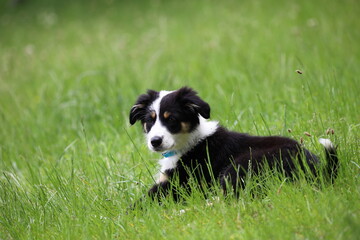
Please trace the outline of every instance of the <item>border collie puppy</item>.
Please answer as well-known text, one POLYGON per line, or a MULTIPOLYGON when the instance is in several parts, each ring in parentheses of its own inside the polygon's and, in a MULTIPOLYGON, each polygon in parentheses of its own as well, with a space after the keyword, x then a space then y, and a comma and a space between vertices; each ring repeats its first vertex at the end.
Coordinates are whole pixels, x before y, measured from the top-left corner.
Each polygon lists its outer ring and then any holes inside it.
MULTIPOLYGON (((151 197, 158 200, 161 195, 171 194, 177 201, 178 197, 178 191, 174 190, 171 181, 176 177, 180 182, 181 187, 189 188, 188 181, 191 177, 195 177, 199 183, 211 184, 214 178, 219 181, 225 194, 231 188, 236 192, 238 188, 244 187, 246 173, 250 170, 255 174, 259 173, 265 164, 271 168, 277 168, 285 173, 285 175, 291 177, 297 167, 310 169, 313 174, 317 174, 316 165, 320 164, 318 157, 304 148, 296 140, 278 136, 251 136, 247 134, 230 131, 221 126, 215 121, 209 121, 210 115, 210 106, 199 97, 195 91, 187 87, 174 91, 158 91, 148 90, 146 94, 140 95, 130 112, 130 124, 133 125, 137 121, 141 122, 146 136, 148 149, 161 153, 163 157, 160 161, 160 172, 157 180, 147 194, 151 197)), ((337 176, 338 160, 335 147, 329 139, 320 139, 320 143, 325 147, 327 159, 326 175, 333 179, 337 176)))

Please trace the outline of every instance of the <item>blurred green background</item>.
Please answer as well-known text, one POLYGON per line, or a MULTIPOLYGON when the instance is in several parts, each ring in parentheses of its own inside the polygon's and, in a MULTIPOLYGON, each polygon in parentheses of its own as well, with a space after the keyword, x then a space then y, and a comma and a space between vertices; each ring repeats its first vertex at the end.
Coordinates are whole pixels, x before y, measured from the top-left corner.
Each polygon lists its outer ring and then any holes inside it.
MULTIPOLYGON (((359 205, 355 200, 359 196, 359 133, 360 19, 360 5, 358 0, 332 1, 319 0, 313 1, 277 0, 267 1, 204 0, 196 1, 80 1, 60 1, 22 0, 24 1, 0 1, 0 167, 1 173, 0 212, 0 239, 37 238, 142 238, 153 234, 151 238, 195 236, 188 224, 192 222, 203 239, 234 236, 238 238, 289 238, 297 231, 297 238, 346 238, 356 236, 356 228, 359 224, 359 205), (222 212, 226 211, 230 220, 239 207, 250 224, 212 226, 213 232, 200 226, 207 216, 192 215, 192 219, 175 219, 172 227, 168 226, 163 210, 155 207, 142 220, 120 214, 132 201, 145 192, 152 181, 151 175, 156 173, 158 155, 149 153, 144 143, 140 126, 130 128, 127 114, 138 96, 148 89, 176 89, 185 85, 193 87, 212 108, 212 117, 230 129, 260 135, 285 135, 299 140, 303 137, 305 146, 320 153, 317 137, 330 137, 338 145, 343 168, 337 189, 328 191, 328 209, 318 210, 318 215, 301 218, 285 208, 276 215, 265 214, 253 219, 253 212, 238 206, 208 213, 223 222, 222 212), (289 215, 295 217, 284 222, 275 220, 289 215), (327 128, 333 128, 336 135, 326 136, 327 128), (324 228, 328 221, 323 215, 336 222, 324 228), (264 223, 274 221, 271 229, 264 223), (280 230, 284 223, 289 225, 288 229, 280 230), (311 133, 312 137, 304 136, 305 131, 311 133), (335 205, 339 211, 331 212, 335 205)), ((260 198, 246 204, 256 204, 253 209, 267 209, 260 198)), ((278 205, 289 204, 294 199, 287 197, 278 205)), ((198 207, 204 206, 203 202, 198 202, 198 207)))

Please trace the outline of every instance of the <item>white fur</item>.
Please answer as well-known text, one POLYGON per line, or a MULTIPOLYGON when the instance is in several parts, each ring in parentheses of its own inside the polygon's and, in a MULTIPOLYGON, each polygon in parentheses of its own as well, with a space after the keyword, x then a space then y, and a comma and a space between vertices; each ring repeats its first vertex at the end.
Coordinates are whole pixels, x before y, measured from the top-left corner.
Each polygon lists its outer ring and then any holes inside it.
POLYGON ((329 150, 334 148, 334 146, 332 142, 328 139, 320 138, 319 141, 319 143, 323 145, 325 148, 329 150))
POLYGON ((179 160, 180 156, 181 155, 177 154, 176 155, 169 157, 160 159, 159 161, 160 167, 161 165, 160 172, 165 172, 166 170, 175 168, 178 160, 179 160))
POLYGON ((160 159, 159 161, 160 169, 158 176, 157 184, 158 183, 163 182, 168 180, 168 178, 164 171, 175 168, 177 165, 178 160, 180 159, 181 155, 177 154, 176 155, 169 157, 160 159))

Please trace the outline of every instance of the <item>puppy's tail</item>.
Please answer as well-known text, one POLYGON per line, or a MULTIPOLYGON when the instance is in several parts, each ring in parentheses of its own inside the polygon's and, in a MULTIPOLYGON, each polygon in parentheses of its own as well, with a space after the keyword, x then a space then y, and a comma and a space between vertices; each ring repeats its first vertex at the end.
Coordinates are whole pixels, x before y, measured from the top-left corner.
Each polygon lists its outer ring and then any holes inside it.
POLYGON ((325 149, 326 158, 327 162, 326 166, 325 171, 326 176, 329 178, 332 183, 333 183, 336 177, 337 177, 339 165, 339 160, 337 154, 337 150, 336 152, 337 147, 328 139, 320 138, 319 141, 324 147, 325 149))

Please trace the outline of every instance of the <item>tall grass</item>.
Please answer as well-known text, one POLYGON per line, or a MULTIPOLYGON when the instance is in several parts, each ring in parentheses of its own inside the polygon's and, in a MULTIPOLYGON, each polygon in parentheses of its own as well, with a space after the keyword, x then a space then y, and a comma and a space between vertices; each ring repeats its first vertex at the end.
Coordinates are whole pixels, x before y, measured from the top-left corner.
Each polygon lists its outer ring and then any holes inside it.
POLYGON ((3 1, 0 7, 0 239, 87 239, 91 238, 152 239, 355 239, 360 235, 359 173, 360 169, 359 115, 360 37, 358 15, 360 5, 356 0, 337 1, 222 1, 109 1, 22 1, 14 7, 3 1), (215 190, 207 200, 198 192, 186 197, 186 203, 176 203, 166 198, 161 206, 150 201, 143 202, 143 208, 126 214, 127 207, 142 196, 153 182, 159 156, 148 151, 144 143, 140 126, 129 127, 128 113, 137 96, 147 89, 175 89, 184 85, 192 86, 211 105, 212 119, 217 119, 229 129, 259 135, 284 135, 298 140, 302 138, 306 147, 322 156, 322 149, 317 142, 318 137, 328 137, 337 144, 341 163, 339 176, 334 185, 317 186, 301 179, 294 183, 269 175, 259 183, 254 181, 241 191, 239 199, 225 198, 215 190), (334 135, 325 133, 328 128, 334 129, 334 135), (311 136, 303 135, 306 130, 311 136))

